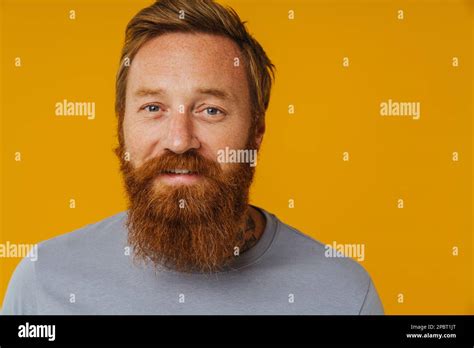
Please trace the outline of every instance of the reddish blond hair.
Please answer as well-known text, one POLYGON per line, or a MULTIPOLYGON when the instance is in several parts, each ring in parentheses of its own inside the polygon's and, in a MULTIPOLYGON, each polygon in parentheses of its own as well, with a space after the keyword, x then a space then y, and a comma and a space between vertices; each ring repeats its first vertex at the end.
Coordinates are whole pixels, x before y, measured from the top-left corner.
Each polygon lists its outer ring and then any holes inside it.
POLYGON ((155 37, 169 32, 199 32, 220 35, 230 38, 239 46, 244 58, 244 65, 246 69, 252 106, 254 113, 254 121, 262 120, 268 107, 272 83, 274 79, 274 66, 261 46, 250 34, 236 12, 231 8, 223 6, 211 0, 159 0, 150 6, 143 9, 136 14, 127 25, 125 41, 122 51, 120 65, 116 79, 116 93, 115 110, 119 120, 118 124, 119 130, 119 142, 123 146, 123 134, 122 129, 126 98, 126 89, 129 64, 139 50, 146 42, 155 37))

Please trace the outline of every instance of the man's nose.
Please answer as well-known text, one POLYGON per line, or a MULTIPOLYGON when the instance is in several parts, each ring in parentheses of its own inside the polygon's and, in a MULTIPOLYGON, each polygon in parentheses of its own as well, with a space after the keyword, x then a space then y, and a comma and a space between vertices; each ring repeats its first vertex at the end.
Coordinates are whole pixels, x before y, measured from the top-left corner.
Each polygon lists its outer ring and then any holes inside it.
POLYGON ((194 133, 192 117, 188 112, 181 112, 177 110, 177 111, 170 115, 168 130, 164 144, 164 148, 178 154, 182 154, 191 149, 199 149, 200 144, 194 133))

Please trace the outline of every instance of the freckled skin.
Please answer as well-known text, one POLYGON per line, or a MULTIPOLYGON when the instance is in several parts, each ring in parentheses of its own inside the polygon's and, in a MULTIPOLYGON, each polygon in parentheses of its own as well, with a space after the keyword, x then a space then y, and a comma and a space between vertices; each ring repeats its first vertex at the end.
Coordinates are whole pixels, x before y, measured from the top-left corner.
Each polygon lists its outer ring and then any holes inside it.
MULTIPOLYGON (((149 159, 160 155, 167 149, 179 154, 193 148, 209 159, 217 160, 217 151, 226 147, 237 149, 244 148, 253 115, 251 115, 249 90, 244 66, 234 67, 235 56, 242 60, 238 46, 230 39, 215 35, 187 33, 171 33, 152 39, 140 49, 131 64, 128 79, 124 125, 125 145, 131 156, 132 165, 138 166, 149 159), (214 96, 202 95, 195 91, 200 88, 211 88, 222 89, 236 98, 226 101, 214 96), (133 93, 142 87, 164 89, 165 95, 136 98, 133 93), (226 113, 224 117, 211 117, 201 110, 207 106, 224 108, 226 113), (163 112, 153 114, 146 110, 139 110, 144 104, 157 102, 163 105, 163 112)), ((262 133, 256 143, 260 145, 262 133)), ((224 170, 227 164, 221 164, 224 170)))
MULTIPOLYGON (((136 167, 168 150, 181 154, 191 149, 195 149, 203 156, 216 161, 218 150, 227 148, 234 149, 241 149, 245 147, 254 116, 252 112, 247 78, 242 55, 237 45, 231 40, 221 36, 199 33, 170 33, 155 38, 147 42, 138 52, 131 63, 127 84, 125 113, 123 124, 125 147, 130 154, 130 162, 136 167), (216 96, 199 93, 198 89, 220 89, 232 97, 225 99, 216 96), (136 91, 147 88, 162 91, 159 95, 136 96, 136 91), (237 68, 234 64, 235 58, 239 58, 240 63, 237 68), (216 108, 224 112, 214 116, 216 108)), ((265 227, 265 219, 259 211, 250 207, 246 224, 242 229, 242 252, 250 248, 258 241, 265 227)), ((263 123, 255 132, 257 147, 260 147, 265 128, 263 123)), ((229 164, 220 163, 224 171, 229 164)))

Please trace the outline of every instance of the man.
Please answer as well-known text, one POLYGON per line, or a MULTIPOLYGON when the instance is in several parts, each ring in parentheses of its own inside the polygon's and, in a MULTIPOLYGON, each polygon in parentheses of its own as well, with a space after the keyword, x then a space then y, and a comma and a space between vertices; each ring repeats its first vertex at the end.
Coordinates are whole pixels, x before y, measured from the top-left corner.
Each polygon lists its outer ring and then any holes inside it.
POLYGON ((249 204, 248 195, 254 172, 256 152, 259 148, 265 131, 265 113, 268 107, 274 68, 261 46, 248 32, 236 13, 212 1, 162 0, 139 12, 128 25, 116 86, 116 105, 119 145, 117 149, 129 202, 129 210, 100 222, 41 243, 38 248, 38 262, 22 260, 11 279, 3 307, 3 314, 382 314, 383 309, 373 283, 364 269, 351 259, 325 257, 325 246, 280 221, 273 214, 249 204), (234 157, 223 156, 233 151, 234 157))

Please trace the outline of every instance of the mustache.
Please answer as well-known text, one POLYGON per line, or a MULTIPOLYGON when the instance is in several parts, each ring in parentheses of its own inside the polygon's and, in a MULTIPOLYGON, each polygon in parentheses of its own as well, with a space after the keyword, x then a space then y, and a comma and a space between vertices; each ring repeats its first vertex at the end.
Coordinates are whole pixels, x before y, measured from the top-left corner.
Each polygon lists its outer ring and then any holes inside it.
POLYGON ((219 164, 215 161, 209 159, 198 153, 194 148, 182 154, 177 154, 168 150, 161 155, 150 159, 134 170, 135 179, 141 182, 145 182, 151 180, 160 175, 176 169, 183 170, 187 170, 195 174, 204 176, 211 179, 221 178, 222 174, 222 170, 219 164))

